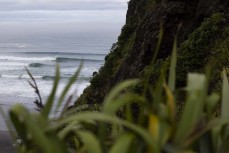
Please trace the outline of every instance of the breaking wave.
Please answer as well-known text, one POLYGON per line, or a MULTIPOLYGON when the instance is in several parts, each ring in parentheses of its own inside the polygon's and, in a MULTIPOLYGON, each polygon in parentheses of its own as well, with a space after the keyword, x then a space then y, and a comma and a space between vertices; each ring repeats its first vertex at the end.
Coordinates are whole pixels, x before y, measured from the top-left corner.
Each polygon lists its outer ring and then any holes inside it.
POLYGON ((56 60, 56 62, 67 62, 80 61, 94 62, 101 62, 104 60, 94 59, 86 59, 72 58, 61 57, 57 57, 56 60))

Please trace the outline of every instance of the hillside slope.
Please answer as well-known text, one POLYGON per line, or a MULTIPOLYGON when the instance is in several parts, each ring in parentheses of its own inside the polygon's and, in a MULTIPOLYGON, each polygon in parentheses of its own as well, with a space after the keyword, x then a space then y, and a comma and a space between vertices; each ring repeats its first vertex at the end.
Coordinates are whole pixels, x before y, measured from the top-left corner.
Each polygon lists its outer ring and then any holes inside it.
POLYGON ((212 90, 218 90, 220 87, 219 81, 220 77, 220 72, 223 67, 229 67, 229 15, 229 2, 226 0, 131 0, 128 5, 128 10, 126 18, 126 23, 122 30, 117 43, 112 47, 111 52, 105 57, 105 64, 93 78, 90 85, 79 98, 75 105, 84 104, 91 104, 102 103, 105 95, 107 94, 114 85, 126 79, 133 78, 144 78, 145 73, 150 73, 150 81, 153 83, 157 76, 160 69, 164 64, 168 63, 175 37, 176 35, 178 39, 178 56, 177 79, 177 86, 184 86, 187 72, 203 72, 205 66, 210 63, 213 67, 212 70, 211 86, 212 90), (163 26, 164 32, 162 43, 155 64, 150 64, 156 48, 161 25, 163 26))

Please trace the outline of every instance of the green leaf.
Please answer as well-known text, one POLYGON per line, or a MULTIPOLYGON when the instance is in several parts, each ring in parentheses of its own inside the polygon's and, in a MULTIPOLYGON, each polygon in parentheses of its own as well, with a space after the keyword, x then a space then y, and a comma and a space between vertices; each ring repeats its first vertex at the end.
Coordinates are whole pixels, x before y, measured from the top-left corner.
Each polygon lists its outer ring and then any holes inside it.
POLYGON ((53 87, 51 94, 49 96, 44 108, 41 113, 44 118, 47 119, 48 119, 48 117, 51 111, 55 98, 55 96, 57 89, 60 78, 60 74, 59 65, 57 65, 56 68, 56 76, 53 87))
POLYGON ((153 114, 149 114, 148 129, 151 136, 157 141, 159 141, 160 131, 160 121, 159 117, 153 114))
POLYGON ((111 130, 111 137, 114 139, 118 138, 118 136, 119 138, 121 134, 122 135, 125 130, 124 129, 121 125, 112 125, 111 130))
POLYGON ((160 153, 159 148, 154 138, 152 138, 148 132, 149 131, 147 131, 141 127, 132 123, 122 120, 117 117, 111 116, 106 114, 95 112, 86 112, 82 113, 70 116, 60 121, 58 125, 52 127, 57 129, 62 126, 72 122, 74 121, 83 122, 81 121, 93 120, 102 122, 106 123, 115 124, 121 125, 129 129, 134 132, 141 137, 142 137, 145 142, 151 149, 154 153, 160 153))
POLYGON ((206 106, 207 110, 208 116, 210 119, 215 111, 216 106, 219 100, 220 100, 220 96, 217 94, 214 94, 210 95, 207 99, 207 104, 206 106))
MULTIPOLYGON (((212 128, 212 132, 211 130, 212 136, 212 143, 214 151, 213 149, 214 152, 219 152, 219 148, 221 143, 222 145, 222 140, 220 134, 221 130, 221 126, 219 126, 212 128)), ((217 125, 219 125, 218 123, 217 125)))
POLYGON ((172 53, 170 68, 169 73, 169 78, 168 85, 171 91, 174 91, 175 90, 176 78, 176 73, 177 57, 177 39, 175 39, 172 53))
POLYGON ((87 150, 88 153, 102 153, 102 150, 99 142, 95 136, 91 132, 83 131, 78 131, 77 133, 80 137, 83 142, 84 145, 86 150, 87 150))
POLYGON ((160 31, 159 32, 157 44, 154 54, 153 58, 151 62, 151 65, 155 63, 160 49, 161 48, 162 38, 163 40, 164 30, 162 24, 160 26, 160 31))
POLYGON ((79 67, 72 77, 70 78, 68 83, 62 92, 62 93, 58 101, 56 111, 57 111, 63 102, 64 99, 67 93, 72 86, 76 81, 83 66, 83 65, 82 61, 79 67))
POLYGON ((133 113, 132 109, 131 104, 127 104, 125 108, 126 108, 125 111, 126 120, 130 122, 132 122, 134 120, 133 117, 133 113))
POLYGON ((229 116, 229 87, 227 75, 225 69, 223 72, 223 83, 222 98, 222 110, 221 114, 222 118, 228 118, 229 116))
POLYGON ((105 99, 104 101, 104 105, 103 110, 105 110, 107 113, 106 109, 107 111, 110 107, 110 105, 112 105, 114 99, 118 97, 117 96, 121 93, 120 92, 129 87, 134 85, 139 81, 137 80, 129 80, 127 81, 126 81, 116 86, 105 99))
POLYGON ((168 118, 170 118, 170 122, 173 124, 174 128, 176 126, 174 125, 176 121, 175 122, 176 118, 176 109, 175 98, 173 94, 172 93, 171 89, 168 87, 166 86, 168 85, 164 85, 165 92, 167 97, 167 102, 168 114, 169 114, 168 118))
POLYGON ((63 140, 64 140, 64 139, 69 133, 77 130, 83 127, 79 124, 78 126, 77 123, 79 122, 73 122, 69 124, 61 130, 60 131, 58 134, 58 137, 63 140))
POLYGON ((199 149, 200 151, 198 152, 203 153, 214 153, 213 150, 213 148, 211 140, 212 139, 208 139, 211 137, 208 137, 209 133, 206 134, 199 138, 199 149))
POLYGON ((183 114, 180 122, 178 128, 175 138, 175 142, 180 144, 181 143, 183 142, 185 138, 191 130, 189 129, 192 127, 197 123, 199 119, 200 119, 203 112, 205 98, 207 93, 205 88, 206 86, 206 79, 204 75, 198 74, 189 74, 188 77, 188 87, 187 85, 188 97, 185 106, 183 114))
POLYGON ((0 114, 3 118, 5 121, 6 125, 8 129, 8 131, 12 138, 15 143, 16 143, 17 139, 15 135, 15 131, 13 127, 13 126, 8 118, 6 113, 4 111, 0 105, 0 114))
POLYGON ((44 152, 47 153, 53 153, 51 152, 59 153, 63 153, 67 152, 65 144, 59 141, 60 140, 56 137, 56 133, 52 131, 48 133, 46 133, 46 127, 44 118, 36 114, 32 114, 24 107, 20 105, 15 105, 10 111, 10 117, 19 135, 23 140, 26 144, 26 147, 31 147, 31 149, 35 149, 33 148, 32 148, 30 143, 34 144, 44 152))
POLYGON ((189 94, 195 92, 200 92, 202 95, 205 88, 206 83, 206 79, 205 75, 196 73, 189 73, 188 76, 187 90, 189 94))
POLYGON ((122 135, 113 146, 110 151, 109 153, 128 153, 130 146, 131 148, 131 143, 133 142, 134 138, 135 137, 131 134, 127 133, 127 134, 122 135))
POLYGON ((211 143, 212 150, 215 150, 212 152, 217 152, 219 143, 220 137, 220 130, 222 126, 227 125, 229 124, 229 120, 225 119, 225 120, 217 118, 215 119, 213 119, 208 122, 204 121, 202 121, 198 123, 193 127, 191 127, 192 129, 192 131, 182 144, 183 148, 188 147, 193 144, 193 142, 197 141, 197 140, 199 141, 203 135, 204 135, 208 132, 211 132, 211 135, 209 135, 213 138, 210 140, 214 143, 211 143), (203 123, 204 122, 206 123, 203 123))
POLYGON ((31 138, 28 137, 29 133, 32 140, 33 139, 37 146, 38 145, 43 151, 48 152, 52 152, 52 150, 48 141, 44 134, 43 129, 40 128, 36 123, 33 116, 22 106, 20 105, 15 105, 10 111, 10 116, 12 122, 13 122, 15 129, 16 127, 17 132, 22 139, 26 142, 31 138))
POLYGON ((228 146, 229 142, 229 137, 226 137, 226 138, 221 141, 223 141, 220 147, 220 152, 227 153, 228 153, 229 149, 229 144, 228 146))
POLYGON ((145 99, 144 97, 137 94, 130 93, 126 93, 126 94, 120 96, 111 103, 109 103, 105 106, 104 107, 103 112, 104 112, 111 115, 116 115, 116 113, 119 109, 120 108, 123 106, 128 105, 126 104, 137 103, 142 103, 146 100, 145 99))
MULTIPOLYGON (((119 108, 120 104, 123 105, 120 102, 124 101, 123 100, 120 101, 120 99, 116 105, 115 101, 121 94, 125 89, 137 83, 139 81, 135 80, 128 80, 124 82, 119 84, 115 87, 114 88, 107 97, 105 97, 103 108, 102 111, 108 114, 112 114, 119 108), (113 111, 110 110, 112 109, 113 111), (115 106, 117 107, 114 107, 115 106), (116 109, 113 109, 114 108, 116 109)), ((107 125, 103 123, 104 124, 100 124, 99 132, 100 138, 101 143, 104 143, 106 135, 107 135, 107 125)))
POLYGON ((161 68, 164 70, 161 70, 160 75, 160 77, 158 78, 155 88, 156 89, 152 89, 154 88, 149 86, 148 88, 150 93, 153 98, 153 108, 155 113, 158 114, 160 113, 160 107, 161 103, 163 100, 164 94, 163 85, 165 81, 165 76, 164 72, 165 74, 164 69, 166 68, 161 68))
POLYGON ((21 117, 19 113, 17 112, 20 111, 21 114, 21 110, 19 110, 21 108, 17 108, 22 106, 15 105, 11 110, 10 110, 9 114, 11 121, 14 127, 17 132, 18 135, 24 140, 28 139, 27 138, 27 133, 26 129, 27 131, 25 124, 21 119, 21 122, 19 118, 21 117))
POLYGON ((191 150, 186 150, 188 151, 183 151, 177 153, 198 153, 191 150))
MULTIPOLYGON (((159 32, 157 44, 156 48, 154 52, 153 59, 151 61, 150 65, 154 65, 157 59, 158 54, 161 47, 162 39, 163 39, 164 31, 162 24, 160 26, 160 30, 159 32)), ((143 95, 146 95, 147 91, 147 88, 149 83, 150 77, 150 73, 147 74, 149 75, 147 75, 145 80, 143 80, 144 87, 143 91, 143 95)))

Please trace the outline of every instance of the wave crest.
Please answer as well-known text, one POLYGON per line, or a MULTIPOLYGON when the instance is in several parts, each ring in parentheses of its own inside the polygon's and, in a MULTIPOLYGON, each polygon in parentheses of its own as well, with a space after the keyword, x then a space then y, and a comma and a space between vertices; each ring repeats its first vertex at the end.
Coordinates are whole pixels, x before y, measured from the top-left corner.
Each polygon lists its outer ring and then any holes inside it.
POLYGON ((42 67, 47 65, 40 63, 32 63, 28 65, 30 66, 28 67, 42 67))
POLYGON ((96 62, 101 62, 104 60, 94 59, 81 59, 75 58, 61 57, 57 57, 56 60, 56 62, 61 62, 59 63, 63 62, 67 62, 80 61, 96 62))
POLYGON ((56 58, 50 57, 24 57, 10 56, 0 56, 0 60, 15 61, 54 61, 55 59, 56 58))

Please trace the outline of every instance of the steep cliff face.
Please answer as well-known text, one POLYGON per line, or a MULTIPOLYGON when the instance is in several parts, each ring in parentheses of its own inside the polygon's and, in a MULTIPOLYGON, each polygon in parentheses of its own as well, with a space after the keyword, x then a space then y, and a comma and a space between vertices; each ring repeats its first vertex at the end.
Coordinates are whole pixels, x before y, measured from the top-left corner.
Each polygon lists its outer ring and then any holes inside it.
POLYGON ((178 42, 178 53, 177 82, 177 86, 182 86, 185 84, 186 72, 199 72, 203 71, 205 65, 209 63, 214 63, 213 68, 214 80, 212 77, 212 88, 217 88, 218 84, 217 78, 220 78, 220 70, 224 67, 229 67, 229 29, 228 24, 229 18, 229 4, 228 0, 130 0, 128 9, 126 23, 122 30, 122 32, 118 39, 118 41, 113 47, 105 59, 105 64, 100 70, 98 74, 91 80, 91 84, 84 92, 76 103, 76 105, 84 103, 91 104, 102 103, 105 96, 115 84, 129 78, 144 78, 145 72, 150 73, 151 78, 151 82, 153 82, 158 73, 158 71, 164 63, 168 63, 175 36, 177 36, 178 42), (157 43, 159 37, 160 25, 162 25, 164 30, 163 40, 155 64, 150 64, 156 49, 157 43))

